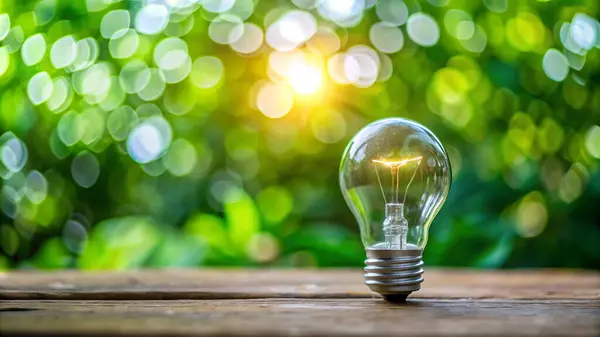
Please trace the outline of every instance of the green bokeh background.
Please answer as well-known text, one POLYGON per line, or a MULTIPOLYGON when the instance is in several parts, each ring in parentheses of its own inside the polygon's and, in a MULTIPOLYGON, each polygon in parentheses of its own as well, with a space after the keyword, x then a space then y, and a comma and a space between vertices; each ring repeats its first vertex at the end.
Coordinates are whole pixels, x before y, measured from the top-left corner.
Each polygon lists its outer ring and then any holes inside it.
MULTIPOLYGON (((207 30, 215 15, 201 8, 188 15, 195 17, 192 29, 180 38, 187 43, 191 59, 209 55, 222 59, 225 75, 214 89, 199 89, 188 79, 167 86, 160 98, 152 100, 171 127, 174 141, 169 152, 152 163, 141 165, 129 156, 124 141, 114 140, 101 124, 101 137, 87 143, 84 137, 68 147, 57 138, 57 124, 68 111, 84 112, 96 106, 75 93, 69 109, 55 114, 45 104, 34 106, 27 95, 27 83, 36 72, 45 71, 53 78, 72 75, 63 69, 55 69, 48 57, 51 43, 71 33, 77 40, 92 36, 99 42, 99 61, 106 61, 118 70, 131 59, 114 59, 98 29, 104 14, 115 9, 128 9, 133 18, 144 2, 127 0, 106 5, 96 1, 32 1, 2 0, 0 12, 9 14, 12 27, 21 27, 24 39, 37 33, 45 33, 47 52, 39 64, 26 67, 18 50, 10 54, 7 70, 0 74, 0 135, 19 137, 27 147, 28 157, 24 168, 1 181, 0 244, 0 268, 52 268, 119 269, 148 267, 245 266, 361 266, 365 257, 356 224, 338 189, 338 165, 346 143, 361 127, 379 118, 399 116, 416 120, 435 132, 448 151, 455 174, 448 200, 433 223, 424 259, 428 265, 485 267, 490 268, 539 267, 599 268, 600 258, 600 48, 587 50, 583 66, 572 65, 565 79, 553 81, 543 67, 543 57, 551 47, 580 62, 582 56, 570 55, 561 41, 559 28, 580 13, 598 20, 598 1, 406 1, 411 14, 418 8, 435 19, 440 29, 440 40, 432 47, 421 47, 410 40, 403 25, 405 43, 401 51, 389 55, 394 69, 391 77, 366 88, 337 84, 324 73, 324 87, 313 97, 294 96, 294 106, 283 118, 269 118, 251 105, 255 84, 267 78, 269 48, 265 43, 260 51, 246 57, 212 41, 207 30), (444 17, 451 8, 466 11, 488 36, 483 52, 471 52, 444 28, 444 17), (72 176, 74 158, 92 154, 101 168, 97 180, 88 189, 79 185, 72 176), (26 176, 35 169, 47 180, 47 194, 39 204, 28 198, 26 176), (178 139, 196 154, 190 171, 182 175, 177 167, 190 164, 188 151, 179 156, 172 149, 178 139), (185 113, 173 108, 173 100, 190 106, 185 113), (23 194, 17 201, 7 189, 23 194)), ((358 26, 335 30, 343 39, 342 51, 358 44, 370 45, 369 29, 378 19, 374 8, 369 8, 358 26)), ((295 8, 292 2, 260 0, 248 20, 263 28, 267 13, 295 8)), ((150 36, 140 35, 140 46, 133 57, 152 65, 152 50, 166 35, 162 33, 150 36)), ((136 109, 148 103, 131 93, 121 103, 136 109)), ((102 124, 110 111, 99 110, 102 124)), ((312 9, 320 24, 327 23, 312 9)), ((0 47, 12 43, 5 37, 0 47)), ((94 126, 88 122, 84 133, 94 126)))

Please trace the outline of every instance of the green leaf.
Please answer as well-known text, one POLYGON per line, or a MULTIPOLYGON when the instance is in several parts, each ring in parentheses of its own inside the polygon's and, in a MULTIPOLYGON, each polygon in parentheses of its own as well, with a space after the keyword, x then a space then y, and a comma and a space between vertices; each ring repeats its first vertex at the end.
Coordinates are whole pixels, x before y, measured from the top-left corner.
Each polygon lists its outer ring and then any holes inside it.
POLYGON ((209 247, 209 252, 218 255, 230 253, 231 242, 228 236, 223 219, 217 216, 209 214, 198 214, 192 217, 183 225, 183 232, 195 240, 198 245, 207 246, 209 247))
POLYGON ((52 238, 44 243, 40 250, 37 253, 32 260, 32 264, 37 268, 44 269, 59 269, 68 267, 72 257, 63 244, 59 238, 52 238))
POLYGON ((238 252, 245 253, 247 243, 251 237, 259 231, 260 225, 259 215, 255 205, 251 198, 243 191, 230 189, 225 194, 225 198, 224 207, 225 215, 229 229, 229 236, 233 246, 238 252))
POLYGON ((19 247, 19 237, 16 231, 12 226, 6 225, 2 225, 0 228, 0 247, 6 254, 10 256, 14 256, 17 251, 19 247))
POLYGON ((155 267, 186 267, 195 266, 204 260, 205 245, 199 242, 192 237, 188 237, 171 230, 168 234, 164 234, 164 239, 160 245, 159 245, 150 259, 149 265, 155 267))
POLYGON ((272 187, 267 187, 260 192, 257 197, 257 204, 265 220, 272 225, 282 222, 289 215, 293 208, 294 201, 292 195, 284 188, 274 186, 272 187))
POLYGON ((142 266, 144 262, 159 242, 161 237, 158 229, 151 219, 146 217, 133 216, 131 217, 116 218, 103 221, 96 225, 89 236, 88 244, 78 260, 78 267, 84 269, 124 269, 142 266))

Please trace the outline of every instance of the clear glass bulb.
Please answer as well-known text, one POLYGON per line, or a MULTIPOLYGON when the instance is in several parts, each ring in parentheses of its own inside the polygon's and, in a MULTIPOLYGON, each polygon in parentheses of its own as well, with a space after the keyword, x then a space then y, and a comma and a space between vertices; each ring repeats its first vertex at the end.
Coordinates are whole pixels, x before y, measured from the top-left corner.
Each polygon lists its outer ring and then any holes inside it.
MULTIPOLYGON (((339 175, 341 190, 348 205, 358 222, 363 243, 367 251, 367 255, 376 258, 397 258, 402 260, 388 267, 393 268, 409 268, 404 262, 408 256, 418 256, 416 264, 422 265, 420 255, 427 242, 429 227, 447 197, 451 182, 451 169, 446 151, 433 133, 418 123, 403 118, 390 118, 373 122, 358 132, 349 143, 343 155, 339 175), (392 255, 383 251, 396 251, 392 255)), ((383 262, 367 260, 367 275, 370 261, 381 268, 383 262)))

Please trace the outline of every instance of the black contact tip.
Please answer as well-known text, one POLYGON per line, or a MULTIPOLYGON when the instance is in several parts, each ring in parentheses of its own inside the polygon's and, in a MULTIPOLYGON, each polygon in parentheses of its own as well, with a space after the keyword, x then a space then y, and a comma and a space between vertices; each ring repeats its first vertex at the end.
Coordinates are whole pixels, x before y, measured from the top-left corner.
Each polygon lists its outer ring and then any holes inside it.
POLYGON ((383 299, 386 301, 393 303, 406 303, 406 302, 408 295, 406 294, 396 294, 394 295, 383 295, 383 299))

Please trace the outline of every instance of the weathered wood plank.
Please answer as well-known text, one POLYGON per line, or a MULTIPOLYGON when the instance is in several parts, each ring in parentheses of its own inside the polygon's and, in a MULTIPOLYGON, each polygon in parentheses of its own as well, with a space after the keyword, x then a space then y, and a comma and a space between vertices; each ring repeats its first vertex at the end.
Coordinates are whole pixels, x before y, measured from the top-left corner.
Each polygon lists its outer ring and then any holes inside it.
MULTIPOLYGON (((363 283, 362 271, 330 269, 322 270, 299 270, 168 269, 113 272, 87 272, 69 271, 49 272, 27 271, 0 273, 0 299, 17 299, 144 300, 209 299, 297 298, 369 298, 373 295, 363 283)), ((600 273, 587 271, 542 270, 480 271, 464 269, 431 269, 426 269, 422 290, 413 294, 412 298, 430 298, 461 299, 466 298, 493 299, 600 299, 600 273)))
POLYGON ((263 336, 293 335, 298 336, 339 336, 362 335, 392 336, 403 335, 412 336, 435 335, 444 336, 468 334, 478 336, 496 335, 589 336, 600 336, 599 320, 600 310, 597 300, 461 300, 415 299, 404 305, 395 305, 376 299, 256 299, 252 300, 234 300, 110 301, 6 301, 0 305, 0 331, 6 335, 28 334, 73 335, 107 335, 117 333, 129 335, 236 336, 252 335, 263 336))

